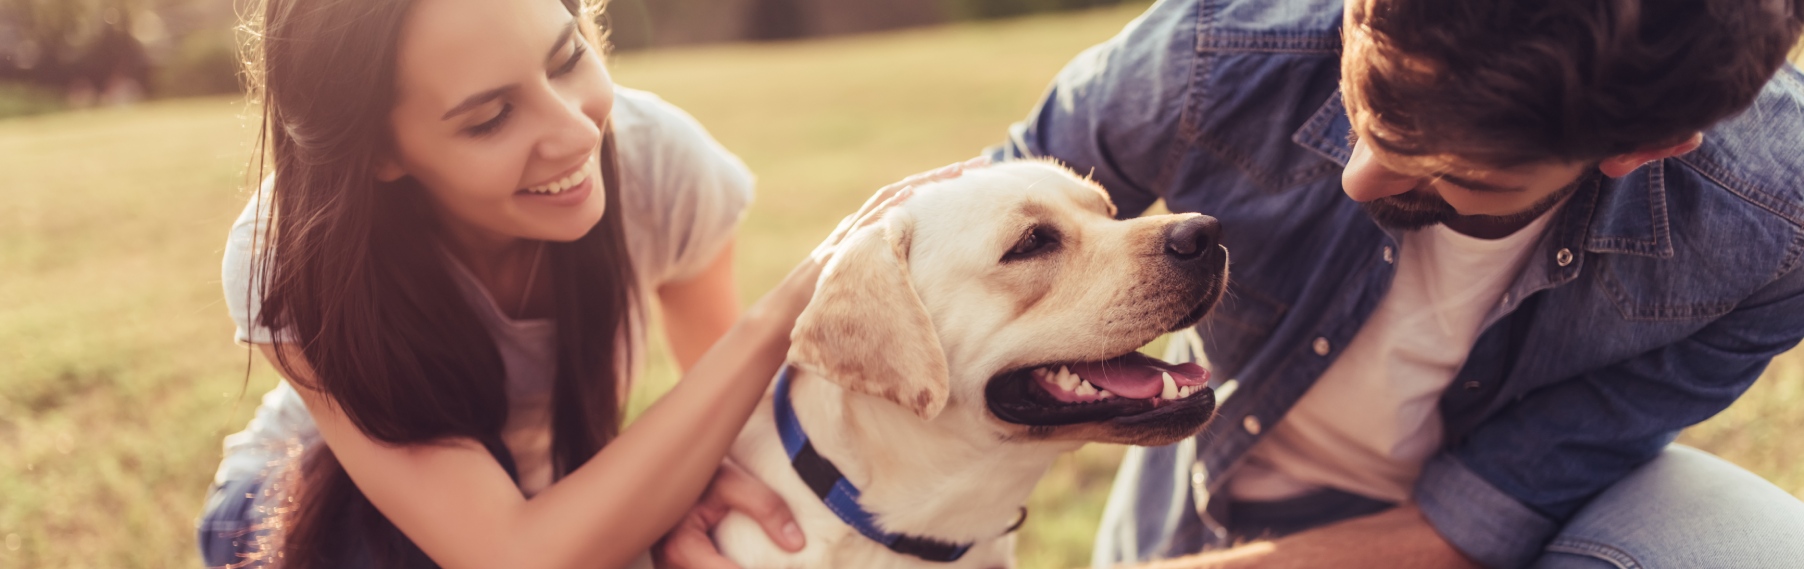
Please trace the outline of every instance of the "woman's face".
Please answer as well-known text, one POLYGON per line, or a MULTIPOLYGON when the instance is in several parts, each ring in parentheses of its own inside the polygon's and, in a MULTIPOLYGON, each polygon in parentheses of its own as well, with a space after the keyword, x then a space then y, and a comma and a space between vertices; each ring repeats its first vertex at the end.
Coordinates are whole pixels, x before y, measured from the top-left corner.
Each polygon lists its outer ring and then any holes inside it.
POLYGON ((576 20, 558 0, 417 0, 403 26, 398 52, 396 105, 390 117, 397 153, 379 168, 379 177, 388 181, 411 175, 427 189, 442 219, 453 231, 478 234, 493 239, 521 238, 572 241, 587 233, 604 215, 606 202, 596 161, 604 127, 613 103, 613 85, 594 47, 588 44, 576 20))

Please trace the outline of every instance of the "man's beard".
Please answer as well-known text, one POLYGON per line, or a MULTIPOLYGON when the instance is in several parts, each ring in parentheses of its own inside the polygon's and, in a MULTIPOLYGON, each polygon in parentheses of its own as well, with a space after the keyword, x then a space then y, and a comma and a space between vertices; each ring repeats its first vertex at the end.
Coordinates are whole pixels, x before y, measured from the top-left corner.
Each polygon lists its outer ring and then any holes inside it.
POLYGON ((1539 217, 1557 206, 1596 174, 1594 169, 1580 176, 1570 184, 1538 201, 1524 211, 1502 215, 1462 215, 1445 200, 1436 195, 1419 193, 1414 190, 1360 204, 1363 210, 1379 225, 1388 229, 1404 231, 1414 230, 1458 220, 1484 224, 1504 225, 1530 221, 1539 217))

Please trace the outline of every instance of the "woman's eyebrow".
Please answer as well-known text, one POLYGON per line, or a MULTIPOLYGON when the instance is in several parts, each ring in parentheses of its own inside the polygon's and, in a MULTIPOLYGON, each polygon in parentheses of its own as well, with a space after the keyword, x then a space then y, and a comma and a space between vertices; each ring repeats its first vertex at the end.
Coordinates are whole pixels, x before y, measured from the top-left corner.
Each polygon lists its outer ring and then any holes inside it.
MULTIPOLYGON (((468 111, 500 97, 517 86, 511 84, 478 93, 467 98, 449 110, 440 119, 447 120, 457 115, 468 111)), ((546 60, 549 61, 556 57, 562 46, 567 43, 577 28, 577 23, 573 18, 560 32, 557 39, 546 56, 546 60)))
POLYGON ((558 37, 552 45, 545 58, 548 61, 552 61, 561 49, 564 44, 567 43, 577 28, 577 21, 573 18, 560 32, 558 37))

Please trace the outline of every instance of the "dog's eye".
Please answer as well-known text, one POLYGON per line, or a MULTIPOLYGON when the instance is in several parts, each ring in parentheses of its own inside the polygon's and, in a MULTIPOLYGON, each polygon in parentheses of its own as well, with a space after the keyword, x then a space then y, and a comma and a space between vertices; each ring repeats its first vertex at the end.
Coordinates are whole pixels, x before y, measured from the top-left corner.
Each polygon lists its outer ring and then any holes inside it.
POLYGON ((1033 257, 1050 250, 1057 244, 1056 234, 1049 229, 1041 226, 1036 226, 1025 233, 1003 257, 1001 261, 1005 263, 1033 257))

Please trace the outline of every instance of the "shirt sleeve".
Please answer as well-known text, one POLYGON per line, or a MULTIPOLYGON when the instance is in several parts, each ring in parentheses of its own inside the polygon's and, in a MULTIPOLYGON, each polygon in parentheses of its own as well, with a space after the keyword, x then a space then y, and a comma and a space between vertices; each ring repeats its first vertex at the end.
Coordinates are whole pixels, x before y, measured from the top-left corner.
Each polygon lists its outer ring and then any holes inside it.
POLYGON ((688 280, 709 266, 733 237, 754 196, 754 177, 741 160, 718 142, 689 114, 649 93, 622 88, 618 90, 614 121, 630 245, 641 280, 651 287, 688 280))
POLYGON ((1648 352, 1601 370, 1531 392, 1476 427, 1468 438, 1427 461, 1412 494, 1431 526, 1471 559, 1487 567, 1526 567, 1565 522, 1597 494, 1657 456, 1682 428, 1703 421, 1725 408, 1750 387, 1773 357, 1798 344, 1804 329, 1804 273, 1793 272, 1681 342, 1648 352))
POLYGON ((1109 191, 1121 217, 1134 217, 1154 203, 1172 179, 1186 145, 1175 143, 1180 137, 1196 53, 1195 2, 1165 0, 1157 3, 1113 38, 1081 53, 1063 68, 1026 120, 1013 125, 1005 142, 986 151, 994 161, 1040 156, 1059 160, 1079 174, 1089 176, 1109 191))
POLYGON ((274 200, 270 199, 273 178, 267 179, 248 202, 229 232, 222 263, 222 280, 226 305, 235 326, 235 341, 239 343, 267 344, 291 341, 292 337, 287 331, 276 333, 257 322, 261 307, 263 289, 254 264, 259 260, 262 241, 270 226, 274 200))

